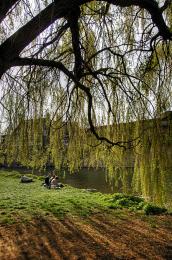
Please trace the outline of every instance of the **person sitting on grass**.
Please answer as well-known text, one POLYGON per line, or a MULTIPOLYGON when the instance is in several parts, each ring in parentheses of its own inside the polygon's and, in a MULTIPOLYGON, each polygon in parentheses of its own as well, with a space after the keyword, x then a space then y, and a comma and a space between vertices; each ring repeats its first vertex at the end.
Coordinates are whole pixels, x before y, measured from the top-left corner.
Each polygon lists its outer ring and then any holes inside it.
POLYGON ((50 173, 45 177, 44 182, 45 183, 43 183, 45 187, 50 188, 50 180, 51 174, 50 173))
POLYGON ((58 187, 58 178, 59 180, 58 176, 54 175, 52 180, 51 181, 51 188, 55 189, 56 188, 58 187))
POLYGON ((54 177, 54 174, 51 172, 49 172, 48 175, 47 174, 44 180, 44 184, 43 182, 44 187, 51 188, 51 182, 54 177))
POLYGON ((52 180, 56 177, 56 174, 53 172, 50 173, 49 183, 50 181, 50 187, 51 185, 52 180))

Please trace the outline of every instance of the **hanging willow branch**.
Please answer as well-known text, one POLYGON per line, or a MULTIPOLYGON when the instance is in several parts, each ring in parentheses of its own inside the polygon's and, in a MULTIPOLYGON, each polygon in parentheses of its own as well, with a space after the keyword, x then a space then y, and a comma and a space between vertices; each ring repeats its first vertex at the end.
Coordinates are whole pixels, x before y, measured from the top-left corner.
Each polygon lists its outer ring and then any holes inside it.
MULTIPOLYGON (((42 66, 48 68, 47 73, 53 74, 54 69, 59 70, 58 81, 60 81, 60 72, 63 72, 68 80, 71 80, 70 85, 67 89, 70 102, 76 101, 76 108, 78 103, 82 103, 85 97, 87 100, 87 117, 91 132, 95 135, 98 140, 107 142, 111 146, 118 145, 122 147, 125 141, 114 142, 105 136, 100 136, 96 130, 96 126, 93 117, 93 111, 99 102, 101 101, 102 116, 108 105, 107 117, 114 116, 110 119, 112 124, 120 114, 121 107, 129 106, 123 110, 130 114, 133 109, 133 115, 138 115, 140 110, 143 109, 145 113, 149 114, 150 107, 149 100, 151 93, 155 93, 153 85, 149 87, 149 92, 147 79, 150 75, 144 66, 148 60, 159 59, 159 67, 160 69, 163 58, 155 57, 155 54, 162 55, 160 50, 156 51, 162 41, 169 45, 172 38, 172 33, 170 30, 170 26, 164 17, 170 6, 170 1, 165 1, 161 8, 157 1, 143 0, 104 0, 100 1, 80 0, 57 0, 47 6, 22 26, 13 34, 5 39, 0 46, 0 77, 11 68, 19 66, 42 66), (50 25, 55 26, 56 30, 49 42, 50 29, 48 29, 48 36, 43 33, 50 25), (136 22, 140 23, 144 21, 148 21, 145 26, 138 25, 141 32, 142 30, 142 37, 138 36, 136 22), (94 14, 87 15, 87 6, 90 5, 94 14), (115 25, 117 17, 122 28, 117 24, 118 31, 117 33, 115 25), (130 18, 126 23, 124 12, 130 8, 126 13, 130 18), (141 18, 139 16, 142 10, 146 12, 146 16, 141 18), (85 96, 81 96, 77 88, 83 91, 85 96), (75 91, 71 91, 72 82, 75 86, 75 91), (143 71, 146 71, 145 78, 142 80, 143 71), (93 100, 97 100, 96 105, 93 105, 93 100), (120 95, 123 100, 120 105, 120 95), (29 46, 35 40, 34 45, 29 46), (119 14, 121 11, 121 21, 119 14), (67 23, 63 22, 67 19, 67 23)), ((0 11, 0 22, 4 19, 13 6, 20 1, 2 1, 2 7, 0 11)), ((150 73, 156 74, 157 80, 155 85, 162 80, 167 81, 167 74, 158 71, 158 67, 151 64, 150 73)), ((68 112, 72 107, 68 104, 68 112)), ((23 79, 27 79, 27 72, 23 79)), ((39 84, 38 80, 35 81, 39 84)))

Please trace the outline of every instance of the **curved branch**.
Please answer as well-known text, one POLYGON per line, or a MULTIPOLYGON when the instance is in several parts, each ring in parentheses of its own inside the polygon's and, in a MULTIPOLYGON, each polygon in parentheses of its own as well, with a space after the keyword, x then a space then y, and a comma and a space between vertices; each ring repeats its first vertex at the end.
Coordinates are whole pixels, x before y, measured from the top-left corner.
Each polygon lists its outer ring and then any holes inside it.
POLYGON ((16 66, 30 66, 34 65, 41 66, 45 67, 56 68, 60 70, 66 74, 67 76, 73 80, 75 80, 75 78, 73 74, 60 62, 55 61, 51 60, 42 59, 28 58, 15 58, 11 64, 11 67, 16 66))
MULTIPOLYGON (((160 10, 162 9, 158 6, 158 3, 154 0, 108 0, 104 2, 108 2, 112 4, 117 5, 121 7, 128 7, 133 5, 138 6, 147 10, 150 14, 153 22, 157 27, 159 31, 159 33, 163 38, 165 40, 170 39, 168 40, 172 40, 172 33, 166 24, 162 14, 163 10, 164 9, 160 10)), ((103 1, 105 0, 101 0, 103 1)))

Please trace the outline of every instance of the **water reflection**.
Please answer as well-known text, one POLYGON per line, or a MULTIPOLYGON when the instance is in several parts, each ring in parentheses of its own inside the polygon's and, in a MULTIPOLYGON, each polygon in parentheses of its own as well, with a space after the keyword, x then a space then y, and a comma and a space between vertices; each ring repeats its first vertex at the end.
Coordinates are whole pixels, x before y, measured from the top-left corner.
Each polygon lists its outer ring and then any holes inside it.
MULTIPOLYGON (((134 168, 130 167, 128 168, 118 169, 114 175, 110 180, 108 177, 108 175, 105 169, 83 169, 78 172, 71 174, 67 171, 63 171, 59 173, 60 181, 64 183, 72 186, 77 188, 88 189, 95 189, 100 192, 105 193, 111 193, 122 192, 128 194, 132 194, 142 196, 142 190, 136 192, 134 186, 133 180, 133 176, 134 168)), ((166 207, 170 209, 172 208, 172 178, 171 169, 167 169, 169 170, 164 173, 164 179, 163 184, 157 181, 156 186, 158 185, 157 190, 162 194, 156 194, 153 183, 155 184, 155 180, 149 179, 152 184, 152 192, 145 198, 150 201, 156 204, 166 207)))
POLYGON ((64 183, 72 186, 77 188, 88 189, 95 189, 103 193, 112 193, 114 192, 114 188, 110 183, 108 180, 108 178, 105 170, 103 169, 89 169, 89 170, 85 168, 86 169, 83 169, 78 172, 72 174, 65 170, 60 173, 59 174, 60 180, 64 183))
POLYGON ((65 170, 61 171, 56 173, 60 176, 60 181, 64 183, 72 186, 77 188, 88 189, 95 189, 100 192, 105 193, 111 193, 122 192, 130 194, 132 193, 132 181, 133 169, 131 166, 130 168, 122 169, 118 169, 115 174, 115 175, 110 178, 106 170, 103 168, 96 169, 92 168, 91 169, 85 168, 82 169, 78 172, 72 174, 65 170))

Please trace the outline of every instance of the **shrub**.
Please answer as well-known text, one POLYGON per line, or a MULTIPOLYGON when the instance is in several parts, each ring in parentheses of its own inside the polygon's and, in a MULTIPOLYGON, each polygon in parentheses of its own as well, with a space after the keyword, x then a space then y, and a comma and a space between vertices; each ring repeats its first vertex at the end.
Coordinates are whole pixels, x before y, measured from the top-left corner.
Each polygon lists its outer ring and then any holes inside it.
POLYGON ((112 201, 116 201, 122 199, 126 199, 134 202, 139 203, 144 201, 144 199, 140 197, 129 195, 124 194, 120 193, 117 193, 113 195, 112 201))
POLYGON ((109 208, 113 209, 120 208, 120 209, 124 208, 128 208, 128 209, 133 211, 136 210, 143 210, 146 215, 155 215, 162 214, 168 211, 167 210, 167 209, 156 206, 149 203, 146 203, 144 199, 140 197, 135 196, 127 195, 121 193, 117 193, 116 195, 115 193, 110 201, 110 203, 109 208))
POLYGON ((128 195, 127 195, 120 193, 116 193, 118 194, 114 194, 112 199, 111 200, 111 208, 113 203, 115 209, 115 207, 121 208, 125 207, 126 208, 131 208, 131 207, 135 209, 135 208, 138 209, 143 208, 144 200, 144 199, 139 197, 128 195))
POLYGON ((149 203, 147 204, 143 207, 143 208, 146 215, 155 215, 162 214, 167 212, 167 209, 156 206, 149 203))

